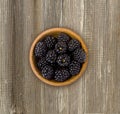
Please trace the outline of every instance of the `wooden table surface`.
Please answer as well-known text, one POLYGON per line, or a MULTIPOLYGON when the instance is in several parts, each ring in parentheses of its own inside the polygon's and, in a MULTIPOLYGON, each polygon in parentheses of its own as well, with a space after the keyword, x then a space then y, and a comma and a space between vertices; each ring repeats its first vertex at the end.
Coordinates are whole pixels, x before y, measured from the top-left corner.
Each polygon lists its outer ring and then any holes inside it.
POLYGON ((0 73, 0 114, 120 114, 120 0, 0 0, 0 66, 1 64, 0 73), (82 36, 88 47, 89 51, 89 62, 87 70, 83 76, 76 82, 71 85, 63 87, 55 87, 47 85, 43 83, 36 78, 31 69, 29 63, 28 57, 31 44, 37 35, 46 29, 47 29, 52 27, 66 27, 71 29, 75 31, 82 36))

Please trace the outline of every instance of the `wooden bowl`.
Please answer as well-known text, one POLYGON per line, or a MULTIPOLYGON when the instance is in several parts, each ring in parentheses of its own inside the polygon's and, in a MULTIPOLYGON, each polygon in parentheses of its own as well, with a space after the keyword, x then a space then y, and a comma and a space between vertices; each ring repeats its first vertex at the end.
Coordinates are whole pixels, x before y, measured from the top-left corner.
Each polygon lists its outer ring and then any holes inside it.
POLYGON ((50 29, 49 29, 45 31, 44 31, 40 34, 38 36, 33 42, 31 47, 30 50, 29 58, 31 67, 35 75, 42 81, 50 85, 57 86, 64 86, 70 84, 74 82, 81 77, 84 72, 85 72, 88 62, 88 50, 84 42, 80 36, 71 30, 64 28, 52 28, 50 29), (87 56, 86 57, 85 63, 83 65, 79 73, 79 74, 76 75, 71 77, 71 78, 63 82, 57 82, 53 80, 48 80, 43 77, 36 66, 34 58, 34 53, 33 55, 34 49, 34 48, 37 42, 44 38, 45 36, 50 35, 54 35, 54 36, 60 33, 61 32, 62 32, 66 33, 73 38, 76 39, 81 43, 82 47, 84 50, 87 56))

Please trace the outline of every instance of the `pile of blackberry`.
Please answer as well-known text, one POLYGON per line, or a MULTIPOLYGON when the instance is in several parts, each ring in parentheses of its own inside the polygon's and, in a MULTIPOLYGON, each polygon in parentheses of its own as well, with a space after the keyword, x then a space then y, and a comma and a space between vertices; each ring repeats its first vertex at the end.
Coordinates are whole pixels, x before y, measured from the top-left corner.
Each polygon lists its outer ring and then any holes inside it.
POLYGON ((86 59, 86 54, 81 45, 79 41, 70 37, 68 34, 64 33, 59 33, 57 37, 55 37, 51 35, 45 37, 35 45, 34 52, 35 59, 36 65, 43 77, 49 80, 54 80, 60 82, 66 81, 67 80, 73 76, 78 74, 80 71, 82 66, 86 59))

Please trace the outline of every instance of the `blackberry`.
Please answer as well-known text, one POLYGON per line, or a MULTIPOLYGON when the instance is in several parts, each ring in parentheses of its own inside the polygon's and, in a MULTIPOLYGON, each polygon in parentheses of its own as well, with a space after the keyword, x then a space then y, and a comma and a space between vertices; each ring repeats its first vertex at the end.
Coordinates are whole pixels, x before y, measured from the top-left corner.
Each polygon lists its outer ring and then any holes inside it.
POLYGON ((64 55, 59 55, 57 59, 57 61, 58 65, 64 67, 64 66, 68 66, 70 62, 70 56, 66 55, 68 54, 62 54, 64 55))
POLYGON ((78 49, 80 48, 76 49, 73 53, 73 56, 74 60, 75 60, 81 63, 84 63, 86 58, 86 54, 84 50, 82 49, 78 49))
POLYGON ((46 57, 46 61, 52 64, 53 63, 55 63, 57 55, 56 54, 54 50, 51 50, 47 52, 46 57))
POLYGON ((56 70, 55 73, 54 79, 59 82, 62 82, 68 79, 69 77, 70 79, 70 74, 67 69, 59 69, 61 70, 56 70))
POLYGON ((47 46, 49 49, 53 49, 56 43, 56 38, 55 38, 52 36, 48 36, 45 38, 45 42, 47 46))
POLYGON ((44 66, 48 65, 48 64, 45 57, 43 57, 38 61, 37 65, 40 70, 42 70, 44 66))
POLYGON ((65 33, 60 33, 58 36, 58 41, 68 42, 70 39, 70 37, 65 33))
POLYGON ((81 47, 81 45, 79 41, 75 39, 73 39, 69 41, 68 45, 68 49, 69 51, 73 51, 77 48, 81 47))
POLYGON ((62 54, 66 52, 67 50, 67 46, 65 42, 58 42, 55 46, 55 50, 58 54, 62 54))
POLYGON ((69 66, 69 71, 72 76, 75 75, 77 75, 80 71, 81 67, 80 63, 79 63, 76 61, 72 61, 70 65, 69 66))
POLYGON ((40 41, 36 44, 36 45, 34 49, 34 53, 36 57, 41 57, 45 55, 47 51, 47 48, 45 43, 40 41))
POLYGON ((54 77, 54 71, 52 67, 48 65, 47 65, 43 67, 42 72, 42 76, 45 78, 50 80, 51 79, 54 77))

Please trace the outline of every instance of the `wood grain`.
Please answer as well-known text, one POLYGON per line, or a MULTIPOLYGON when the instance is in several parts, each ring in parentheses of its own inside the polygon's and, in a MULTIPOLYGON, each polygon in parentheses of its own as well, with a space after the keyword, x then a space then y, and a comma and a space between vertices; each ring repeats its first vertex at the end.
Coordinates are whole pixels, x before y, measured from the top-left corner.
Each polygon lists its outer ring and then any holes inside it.
POLYGON ((0 114, 75 114, 120 114, 120 69, 120 61, 119 63, 120 55, 119 51, 120 47, 120 0, 54 0, 0 0, 0 66, 1 64, 0 73, 0 114), (88 47, 89 51, 89 62, 87 70, 83 76, 79 80, 73 84, 69 86, 61 87, 53 87, 45 84, 38 80, 34 75, 30 67, 29 60, 29 50, 32 43, 35 37, 41 32, 46 29, 52 27, 66 27, 72 29, 82 36, 88 47))

